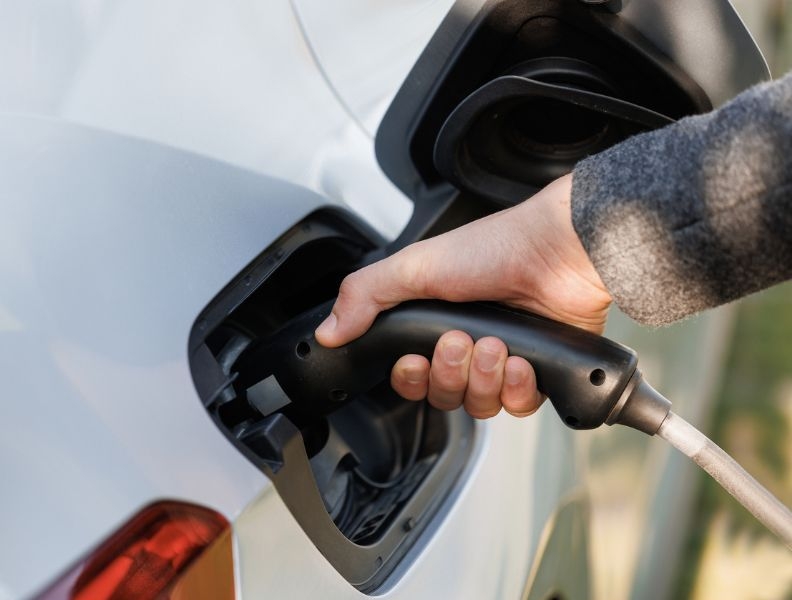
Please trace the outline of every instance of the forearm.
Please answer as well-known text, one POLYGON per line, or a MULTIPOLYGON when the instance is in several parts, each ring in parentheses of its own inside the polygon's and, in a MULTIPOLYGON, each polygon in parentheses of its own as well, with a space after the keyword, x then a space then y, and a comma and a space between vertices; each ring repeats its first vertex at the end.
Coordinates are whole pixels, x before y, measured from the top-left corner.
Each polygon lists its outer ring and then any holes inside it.
POLYGON ((670 323, 698 311, 728 302, 792 277, 792 74, 783 79, 751 89, 711 114, 687 118, 662 130, 643 134, 580 163, 574 171, 572 194, 572 223, 601 278, 621 310, 640 322, 653 325, 670 323))

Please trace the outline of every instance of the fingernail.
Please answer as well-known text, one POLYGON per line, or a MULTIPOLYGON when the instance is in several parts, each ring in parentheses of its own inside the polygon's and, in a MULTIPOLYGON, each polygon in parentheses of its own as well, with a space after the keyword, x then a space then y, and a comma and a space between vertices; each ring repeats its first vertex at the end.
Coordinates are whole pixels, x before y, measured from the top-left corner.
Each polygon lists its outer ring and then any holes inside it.
POLYGON ((489 371, 493 370, 498 363, 500 356, 497 352, 481 351, 477 356, 477 364, 480 370, 485 371, 489 371))
POLYGON ((315 331, 315 335, 319 335, 324 336, 331 335, 335 329, 337 324, 337 319, 334 313, 330 313, 330 315, 317 327, 315 331))
POLYGON ((521 384, 524 378, 523 373, 518 370, 511 370, 507 369, 504 376, 507 384, 511 386, 516 386, 521 384))
POLYGON ((414 368, 406 368, 403 373, 405 379, 408 383, 413 384, 418 384, 424 382, 424 371, 420 369, 414 368))
POLYGON ((459 364, 463 362, 467 354, 467 350, 465 346, 458 344, 451 343, 444 346, 443 351, 443 357, 448 364, 459 364))

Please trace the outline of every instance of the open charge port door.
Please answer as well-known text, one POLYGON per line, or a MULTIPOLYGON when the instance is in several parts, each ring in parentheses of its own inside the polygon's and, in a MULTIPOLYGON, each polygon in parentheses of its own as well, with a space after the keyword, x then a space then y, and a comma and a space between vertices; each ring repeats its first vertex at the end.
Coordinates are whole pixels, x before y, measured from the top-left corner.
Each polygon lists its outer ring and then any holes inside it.
POLYGON ((309 416, 296 409, 266 365, 246 359, 246 352, 263 344, 295 316, 335 296, 342 278, 369 260, 370 253, 383 244, 376 234, 345 212, 325 209, 306 217, 257 258, 220 293, 197 319, 190 340, 191 371, 202 402, 220 429, 241 452, 271 478, 282 499, 311 540, 341 575, 363 592, 377 588, 414 543, 452 487, 470 454, 474 422, 463 412, 443 413, 425 403, 400 400, 385 380, 326 417, 309 416))

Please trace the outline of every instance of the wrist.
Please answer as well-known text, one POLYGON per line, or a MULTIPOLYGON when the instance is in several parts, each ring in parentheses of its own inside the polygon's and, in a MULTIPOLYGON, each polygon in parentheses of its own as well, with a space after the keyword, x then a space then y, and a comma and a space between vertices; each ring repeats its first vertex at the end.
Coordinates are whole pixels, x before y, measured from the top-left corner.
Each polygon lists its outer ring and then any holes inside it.
POLYGON ((516 207, 520 214, 515 220, 528 251, 522 258, 524 269, 523 289, 531 291, 545 308, 542 312, 553 318, 600 333, 604 325, 611 298, 573 226, 571 205, 572 175, 568 174, 555 180, 535 195, 516 207))

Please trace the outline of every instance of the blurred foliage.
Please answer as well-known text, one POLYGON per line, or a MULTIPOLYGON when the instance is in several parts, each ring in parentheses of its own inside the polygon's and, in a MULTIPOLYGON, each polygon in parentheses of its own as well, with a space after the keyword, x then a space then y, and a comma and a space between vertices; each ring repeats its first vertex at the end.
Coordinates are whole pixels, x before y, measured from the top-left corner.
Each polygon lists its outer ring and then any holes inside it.
POLYGON ((778 77, 792 69, 792 0, 732 0, 732 3, 759 45, 771 69, 773 76, 778 77))
POLYGON ((789 433, 785 416, 777 401, 781 386, 792 377, 792 287, 786 283, 744 300, 739 308, 732 344, 724 371, 718 405, 712 424, 713 430, 725 443, 729 443, 728 426, 736 420, 749 421, 761 431, 757 450, 761 461, 771 466, 780 479, 789 467, 789 457, 784 456, 786 438, 789 433))
POLYGON ((792 68, 792 0, 775 0, 769 3, 765 20, 767 31, 766 38, 761 43, 772 72, 774 76, 779 76, 788 71, 792 68))
MULTIPOLYGON (((714 440, 740 461, 788 505, 792 500, 791 482, 792 456, 788 455, 791 424, 780 403, 782 392, 792 379, 792 281, 743 300, 738 306, 735 326, 723 373, 710 432, 714 440), (760 475, 755 469, 764 469, 760 475)), ((747 531, 753 536, 770 536, 760 524, 710 478, 702 474, 690 534, 682 563, 686 566, 679 575, 674 598, 690 598, 701 566, 702 553, 715 514, 726 512, 734 534, 747 531)), ((792 69, 792 0, 731 0, 762 50, 774 77, 780 77, 792 69)), ((733 600, 751 597, 734 590, 733 600)), ((792 588, 784 597, 792 600, 792 588)), ((768 575, 757 571, 756 578, 768 575)))
MULTIPOLYGON (((790 424, 779 400, 792 379, 792 282, 769 289, 741 301, 738 307, 734 331, 723 372, 715 411, 709 431, 713 439, 754 474, 786 503, 792 502, 792 491, 789 487, 792 458, 787 453, 790 424), (739 431, 748 432, 748 436, 734 435, 739 431), (766 467, 763 473, 756 472, 760 467, 766 467)), ((753 536, 771 536, 755 519, 717 484, 706 475, 700 474, 700 487, 684 562, 688 566, 680 575, 675 598, 686 598, 690 596, 698 571, 702 549, 709 531, 712 518, 722 509, 728 513, 734 533, 748 530, 753 536)))

